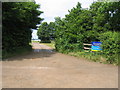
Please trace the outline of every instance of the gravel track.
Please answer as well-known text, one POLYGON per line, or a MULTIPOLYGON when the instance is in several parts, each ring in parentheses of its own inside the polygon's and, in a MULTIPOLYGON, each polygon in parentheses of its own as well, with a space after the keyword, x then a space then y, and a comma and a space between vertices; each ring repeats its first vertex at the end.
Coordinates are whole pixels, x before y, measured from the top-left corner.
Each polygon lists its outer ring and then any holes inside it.
POLYGON ((7 59, 7 61, 4 61, 0 62, 1 64, 2 62, 2 87, 5 88, 118 88, 118 68, 117 66, 101 64, 100 63, 92 62, 88 61, 84 59, 66 55, 59 53, 53 51, 52 48, 48 47, 48 46, 37 43, 32 43, 34 49, 33 52, 30 53, 25 55, 12 57, 12 58, 7 59))

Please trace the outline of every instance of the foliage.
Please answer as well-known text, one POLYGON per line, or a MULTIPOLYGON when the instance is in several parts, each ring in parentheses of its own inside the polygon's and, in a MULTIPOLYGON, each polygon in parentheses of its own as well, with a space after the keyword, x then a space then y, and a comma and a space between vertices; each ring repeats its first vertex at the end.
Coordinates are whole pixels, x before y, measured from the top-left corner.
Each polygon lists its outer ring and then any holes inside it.
POLYGON ((94 22, 93 29, 96 30, 100 33, 102 33, 108 31, 119 31, 120 25, 120 18, 118 18, 120 15, 119 11, 120 13, 120 2, 96 2, 94 5, 94 2, 92 6, 91 5, 92 8, 90 10, 94 12, 95 12, 95 11, 93 7, 94 6, 95 8, 95 5, 98 7, 96 11, 96 12, 96 14, 94 14, 93 19, 93 24, 94 22))
MULTIPOLYGON (((101 41, 103 44, 103 50, 102 55, 105 54, 107 59, 106 59, 108 63, 119 63, 117 62, 118 48, 118 41, 117 36, 119 32, 120 22, 119 22, 120 20, 119 15, 120 17, 119 11, 120 13, 120 7, 119 9, 120 2, 94 2, 90 7, 90 9, 84 9, 82 8, 80 3, 77 4, 75 8, 74 6, 73 9, 69 10, 69 14, 65 15, 65 18, 56 17, 55 20, 55 28, 56 32, 55 45, 57 51, 64 53, 75 52, 82 51, 83 49, 83 43, 90 43, 93 41, 101 41), (110 33, 110 37, 109 35, 110 33), (112 37, 112 41, 111 39, 112 37), (112 33, 113 32, 115 33, 112 33)), ((89 56, 88 54, 87 56, 89 56)))
POLYGON ((37 33, 38 37, 41 41, 42 42, 50 42, 50 36, 49 32, 50 34, 47 22, 43 22, 40 26, 37 33))
POLYGON ((40 39, 42 43, 48 43, 52 41, 49 41, 55 38, 55 34, 53 33, 55 33, 54 28, 54 24, 55 23, 51 22, 48 24, 47 22, 43 22, 39 27, 37 34, 39 39, 40 39))
MULTIPOLYGON (((83 51, 83 43, 90 43, 94 41, 101 41, 103 45, 102 46, 103 50, 102 55, 104 54, 106 59, 108 63, 113 63, 117 64, 117 56, 119 52, 118 49, 118 39, 117 37, 119 33, 120 23, 120 1, 118 2, 106 2, 106 0, 103 0, 103 2, 93 2, 90 7, 89 9, 82 8, 80 3, 78 1, 77 5, 67 12, 69 12, 66 16, 65 14, 65 18, 56 17, 55 19, 54 26, 55 27, 47 25, 47 28, 46 36, 48 33, 49 37, 46 39, 48 40, 50 39, 50 31, 53 30, 54 30, 55 46, 56 50, 63 53, 70 53, 74 52, 83 51), (48 29, 51 27, 53 29, 48 29)), ((90 54, 90 58, 95 55, 97 56, 95 57, 100 56, 94 53, 95 54, 90 54)), ((88 57, 89 57, 89 55, 84 54, 88 57)), ((97 57, 96 59, 92 59, 94 60, 98 59, 97 57)), ((42 27, 42 26, 43 25, 39 26, 42 27)))
POLYGON ((57 50, 63 52, 79 51, 83 49, 83 42, 91 43, 89 42, 96 40, 97 40, 96 36, 94 35, 96 32, 92 30, 92 25, 93 27, 91 12, 87 9, 83 9, 82 10, 81 5, 82 4, 78 3, 75 8, 71 9, 64 19, 58 18, 60 17, 55 18, 56 32, 56 45, 55 45, 57 50))
POLYGON ((42 12, 37 10, 39 7, 39 5, 34 2, 3 2, 2 5, 3 9, 2 7, 2 16, 3 16, 2 20, 3 24, 3 28, 2 35, 3 33, 2 42, 3 40, 2 47, 3 51, 3 55, 4 57, 5 53, 12 53, 10 52, 14 51, 20 47, 21 49, 21 47, 26 48, 24 47, 29 47, 29 43, 31 42, 31 33, 32 33, 31 29, 37 29, 36 24, 40 24, 40 21, 42 21, 42 19, 38 17, 42 12))
POLYGON ((48 25, 50 33, 49 32, 50 36, 50 39, 53 40, 54 40, 56 36, 55 35, 55 23, 54 22, 50 22, 48 25))
POLYGON ((109 32, 102 33, 99 38, 100 38, 100 39, 102 43, 103 54, 105 54, 107 58, 107 62, 110 63, 114 63, 118 64, 118 56, 120 53, 119 43, 120 41, 118 38, 118 36, 120 33, 116 32, 109 31, 109 32))

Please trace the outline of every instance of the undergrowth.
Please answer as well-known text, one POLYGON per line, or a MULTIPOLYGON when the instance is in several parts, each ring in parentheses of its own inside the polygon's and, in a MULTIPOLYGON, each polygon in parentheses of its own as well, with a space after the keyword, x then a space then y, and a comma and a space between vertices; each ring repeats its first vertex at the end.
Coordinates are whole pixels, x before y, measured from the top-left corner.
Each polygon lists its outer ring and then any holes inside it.
POLYGON ((90 52, 83 51, 79 52, 71 52, 67 54, 73 56, 77 57, 81 57, 87 59, 87 60, 101 63, 108 64, 118 65, 118 62, 114 62, 112 63, 108 62, 107 57, 101 52, 90 52))
POLYGON ((14 50, 9 52, 4 50, 2 52, 2 60, 6 59, 7 58, 15 56, 20 55, 31 52, 32 50, 32 46, 28 46, 30 47, 19 47, 14 50))

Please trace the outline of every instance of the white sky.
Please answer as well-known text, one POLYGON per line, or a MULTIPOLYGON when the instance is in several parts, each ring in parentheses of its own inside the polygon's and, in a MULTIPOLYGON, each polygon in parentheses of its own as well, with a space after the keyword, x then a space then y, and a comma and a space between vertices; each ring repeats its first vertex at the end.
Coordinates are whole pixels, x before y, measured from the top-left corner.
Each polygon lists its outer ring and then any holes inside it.
POLYGON ((32 35, 32 39, 38 39, 37 32, 37 30, 33 30, 32 35))
MULTIPOLYGON (((68 14, 68 10, 70 10, 77 5, 77 2, 80 2, 82 4, 82 8, 89 8, 89 7, 93 1, 96 1, 94 0, 35 0, 37 4, 40 4, 40 11, 41 11, 45 12, 39 16, 45 19, 44 20, 43 22, 49 22, 47 23, 54 21, 54 17, 60 16, 58 17, 64 18, 65 15, 68 14)), ((36 32, 38 32, 34 30, 32 34, 32 38, 37 38, 36 32)))

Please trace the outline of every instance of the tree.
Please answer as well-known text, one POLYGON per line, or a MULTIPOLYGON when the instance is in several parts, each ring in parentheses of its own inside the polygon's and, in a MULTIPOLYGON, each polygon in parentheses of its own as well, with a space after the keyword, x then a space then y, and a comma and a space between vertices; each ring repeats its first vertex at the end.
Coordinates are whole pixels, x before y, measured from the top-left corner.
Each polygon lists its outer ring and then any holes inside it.
POLYGON ((57 34, 56 32, 56 45, 55 45, 57 50, 61 52, 67 51, 71 51, 72 48, 73 52, 75 50, 80 50, 82 46, 82 43, 79 42, 82 40, 82 35, 80 34, 80 30, 78 26, 80 25, 80 21, 78 23, 78 19, 79 21, 80 19, 79 15, 80 15, 82 11, 81 5, 82 4, 78 3, 75 8, 74 8, 70 10, 69 9, 69 14, 64 17, 66 18, 62 19, 58 18, 60 17, 56 18, 55 17, 56 30, 57 34))
POLYGON ((2 46, 3 52, 8 52, 6 53, 10 52, 9 53, 18 49, 29 47, 29 43, 31 42, 31 33, 32 33, 31 29, 37 29, 36 24, 40 24, 42 20, 43 19, 38 17, 42 12, 36 9, 40 8, 39 7, 39 5, 34 2, 3 2, 2 5, 3 6, 2 10, 2 14, 3 18, 2 17, 3 27, 3 32, 2 30, 3 35, 2 39, 3 43, 2 43, 3 45, 2 46))
POLYGON ((56 36, 55 33, 56 32, 55 29, 55 23, 54 22, 50 22, 48 25, 49 30, 50 34, 49 32, 50 35, 50 39, 53 40, 54 40, 56 36))
POLYGON ((90 7, 90 9, 86 9, 82 8, 80 3, 77 4, 75 8, 74 6, 73 9, 69 10, 69 14, 65 15, 65 18, 56 17, 55 20, 55 28, 56 34, 55 43, 56 49, 57 51, 65 53, 73 51, 78 51, 83 50, 83 43, 90 43, 94 41, 101 41, 103 45, 103 52, 106 56, 108 59, 107 55, 109 55, 109 60, 113 60, 113 62, 118 62, 115 60, 117 60, 115 56, 117 55, 118 51, 114 49, 115 47, 118 48, 118 44, 119 40, 114 41, 116 40, 118 36, 114 36, 119 34, 120 22, 120 2, 108 2, 104 1, 106 2, 94 2, 90 7), (111 42, 109 41, 110 39, 111 41, 111 42), (113 33, 114 35, 111 34, 113 33), (110 37, 109 35, 110 33, 110 37), (111 53, 112 51, 112 55, 111 53), (108 32, 109 31, 111 32, 108 32))
POLYGON ((38 31, 37 32, 38 38, 41 39, 41 42, 51 42, 52 39, 53 41, 56 36, 55 35, 56 30, 55 32, 55 23, 54 22, 50 22, 49 25, 47 22, 43 22, 39 27, 38 31))
POLYGON ((118 2, 97 2, 92 4, 90 9, 92 13, 93 11, 94 13, 93 21, 94 23, 93 29, 98 31, 99 32, 104 33, 102 32, 111 31, 118 31, 120 27, 120 18, 119 20, 120 12, 119 14, 120 10, 120 1, 118 2))
POLYGON ((37 34, 39 39, 42 41, 40 42, 50 42, 50 34, 49 27, 47 22, 43 22, 39 27, 37 34))

